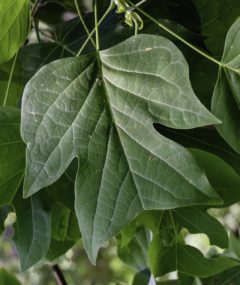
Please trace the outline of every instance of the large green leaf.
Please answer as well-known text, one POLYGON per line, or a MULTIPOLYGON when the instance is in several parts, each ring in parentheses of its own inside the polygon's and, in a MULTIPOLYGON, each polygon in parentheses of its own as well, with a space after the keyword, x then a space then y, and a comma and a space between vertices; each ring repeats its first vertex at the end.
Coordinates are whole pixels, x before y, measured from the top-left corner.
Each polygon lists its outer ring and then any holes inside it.
POLYGON ((40 260, 47 252, 50 244, 51 232, 51 217, 49 212, 44 208, 44 204, 41 197, 37 194, 32 197, 28 199, 22 199, 22 194, 23 193, 19 192, 14 199, 13 203, 16 212, 17 220, 15 227, 15 231, 14 240, 17 250, 20 259, 21 271, 25 271, 40 260))
POLYGON ((11 274, 4 269, 5 268, 0 268, 0 284, 3 285, 21 285, 21 283, 17 280, 13 274, 11 274))
POLYGON ((223 43, 228 30, 233 23, 240 14, 240 2, 237 0, 193 0, 193 2, 196 6, 200 16, 202 29, 202 33, 206 38, 205 42, 210 51, 216 55, 221 55, 223 48, 223 43))
POLYGON ((20 132, 20 110, 12 107, 0 107, 0 206, 10 204, 23 178, 25 166, 25 146, 21 139, 20 132))
POLYGON ((5 0, 0 2, 0 64, 11 59, 26 39, 29 29, 30 18, 29 7, 29 0, 5 0))
POLYGON ((56 61, 42 68, 28 83, 23 94, 21 133, 27 146, 27 164, 24 185, 24 196, 28 197, 42 188, 51 184, 59 178, 73 159, 78 156, 79 167, 75 185, 76 203, 76 210, 85 247, 91 260, 95 261, 98 249, 107 240, 117 233, 139 213, 144 209, 166 209, 198 204, 219 203, 218 197, 209 184, 204 173, 188 151, 179 145, 157 133, 153 127, 154 121, 170 127, 186 129, 220 122, 195 98, 190 84, 187 63, 178 49, 168 40, 161 37, 139 34, 112 48, 100 52, 99 56, 92 54, 77 58, 70 58, 56 61))
POLYGON ((212 100, 212 110, 214 114, 222 120, 223 124, 217 127, 220 134, 226 141, 236 152, 240 153, 240 147, 239 143, 240 135, 240 128, 238 122, 240 119, 240 112, 239 108, 240 104, 240 78, 239 74, 240 68, 240 60, 239 56, 240 52, 240 47, 239 43, 240 39, 240 19, 238 19, 233 25, 230 29, 227 35, 225 45, 224 51, 220 68, 217 82, 215 88, 212 100))

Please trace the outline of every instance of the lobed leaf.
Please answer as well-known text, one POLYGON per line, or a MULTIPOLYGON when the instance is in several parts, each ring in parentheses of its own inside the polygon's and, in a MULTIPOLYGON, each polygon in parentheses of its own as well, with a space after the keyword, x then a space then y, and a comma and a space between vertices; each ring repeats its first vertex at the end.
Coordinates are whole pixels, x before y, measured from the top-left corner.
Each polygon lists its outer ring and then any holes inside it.
POLYGON ((85 247, 92 262, 95 262, 97 252, 100 246, 116 234, 144 209, 166 209, 199 204, 220 203, 218 197, 208 182, 204 173, 187 150, 156 132, 152 123, 157 122, 169 127, 187 129, 220 122, 198 101, 191 88, 187 63, 178 49, 168 40, 161 37, 146 35, 140 35, 102 52, 98 55, 92 54, 81 57, 58 60, 42 68, 27 84, 23 97, 21 134, 27 146, 27 164, 24 185, 24 196, 27 197, 56 181, 63 173, 73 159, 78 156, 79 166, 75 186, 75 206, 85 247))

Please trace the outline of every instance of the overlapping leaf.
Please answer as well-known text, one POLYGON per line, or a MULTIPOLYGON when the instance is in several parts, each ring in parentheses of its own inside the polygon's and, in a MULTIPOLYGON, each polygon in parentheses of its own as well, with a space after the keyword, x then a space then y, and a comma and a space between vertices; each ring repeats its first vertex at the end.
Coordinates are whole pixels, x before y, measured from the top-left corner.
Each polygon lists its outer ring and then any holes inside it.
POLYGON ((5 0, 0 2, 0 64, 11 59, 26 39, 29 29, 30 17, 29 8, 29 4, 30 6, 29 0, 5 0))
POLYGON ((12 107, 0 107, 0 206, 10 204, 23 178, 25 167, 25 146, 21 138, 20 133, 20 110, 12 107))
POLYGON ((170 272, 177 270, 181 273, 191 276, 206 277, 214 275, 229 268, 237 266, 239 263, 226 257, 222 256, 211 258, 207 258, 197 249, 193 247, 188 245, 184 245, 180 243, 176 242, 171 245, 166 245, 163 240, 160 234, 155 236, 150 246, 149 252, 150 258, 150 262, 151 270, 156 277, 162 276, 170 272))
POLYGON ((187 129, 220 122, 195 98, 190 84, 187 63, 177 48, 165 38, 147 35, 139 35, 124 42, 97 55, 93 54, 78 58, 70 58, 56 61, 44 67, 30 80, 25 89, 22 108, 22 136, 27 145, 27 163, 24 187, 24 195, 29 196, 46 186, 50 185, 59 178, 74 158, 78 157, 79 167, 75 185, 76 209, 85 247, 91 260, 94 262, 99 248, 103 243, 117 233, 139 213, 145 209, 166 209, 198 204, 219 203, 219 199, 209 184, 204 173, 187 150, 157 133, 153 127, 155 121, 169 127, 187 129))
POLYGON ((233 25, 230 29, 227 35, 225 45, 221 66, 220 67, 218 79, 215 88, 212 100, 212 112, 219 118, 223 121, 222 125, 217 127, 218 131, 225 140, 236 152, 240 153, 240 128, 238 122, 240 119, 240 91, 240 44, 239 46, 240 39, 240 19, 238 19, 233 25))
POLYGON ((22 199, 22 193, 19 192, 16 196, 13 202, 17 217, 17 221, 15 226, 15 230, 14 241, 20 258, 21 270, 25 271, 36 263, 42 258, 44 257, 48 250, 50 244, 51 232, 51 217, 49 211, 45 207, 41 197, 38 194, 26 200, 22 199))

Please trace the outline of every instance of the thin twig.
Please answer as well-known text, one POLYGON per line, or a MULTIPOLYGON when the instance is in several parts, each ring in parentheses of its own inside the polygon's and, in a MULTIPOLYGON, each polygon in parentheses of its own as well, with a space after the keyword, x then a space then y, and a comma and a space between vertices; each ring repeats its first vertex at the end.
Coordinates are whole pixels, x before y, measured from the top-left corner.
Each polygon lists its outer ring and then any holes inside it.
POLYGON ((90 39, 94 47, 96 46, 94 41, 91 36, 88 28, 84 20, 80 9, 78 4, 77 0, 74 0, 75 5, 77 10, 78 15, 84 29, 88 37, 90 37, 90 39))
POLYGON ((58 285, 68 285, 66 280, 60 268, 57 264, 56 264, 52 266, 53 273, 56 281, 58 285))

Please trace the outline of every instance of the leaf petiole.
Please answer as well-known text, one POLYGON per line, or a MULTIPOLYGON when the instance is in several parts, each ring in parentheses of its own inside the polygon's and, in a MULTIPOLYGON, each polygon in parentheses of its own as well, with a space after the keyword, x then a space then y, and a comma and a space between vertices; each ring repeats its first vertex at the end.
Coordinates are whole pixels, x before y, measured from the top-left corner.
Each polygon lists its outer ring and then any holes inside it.
POLYGON ((7 101, 11 85, 12 81, 12 79, 15 68, 18 55, 18 52, 17 52, 14 57, 13 63, 11 69, 8 82, 4 98, 3 105, 4 106, 8 105, 7 104, 7 101))
MULTIPOLYGON (((111 2, 108 8, 102 17, 99 21, 98 24, 98 28, 103 21, 104 21, 107 16, 111 11, 114 7, 115 6, 114 1, 115 0, 111 0, 111 2)), ((84 42, 82 46, 78 52, 76 56, 80 56, 90 39, 95 32, 96 30, 96 26, 90 33, 85 42, 84 42)))
POLYGON ((77 1, 78 0, 74 0, 75 6, 77 10, 78 15, 81 22, 85 31, 92 43, 95 48, 96 46, 96 45, 93 39, 92 38, 92 34, 91 36, 88 28, 84 20, 77 1))

